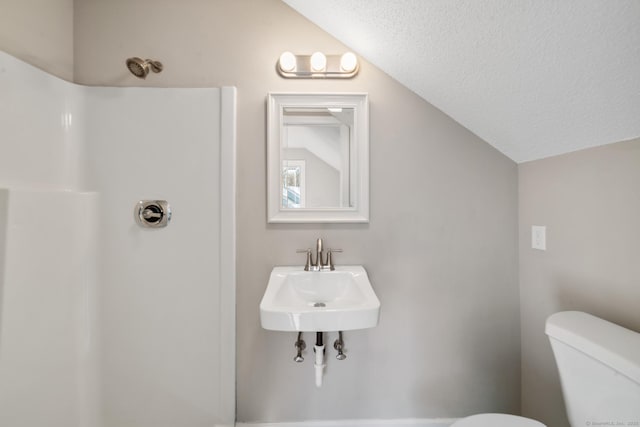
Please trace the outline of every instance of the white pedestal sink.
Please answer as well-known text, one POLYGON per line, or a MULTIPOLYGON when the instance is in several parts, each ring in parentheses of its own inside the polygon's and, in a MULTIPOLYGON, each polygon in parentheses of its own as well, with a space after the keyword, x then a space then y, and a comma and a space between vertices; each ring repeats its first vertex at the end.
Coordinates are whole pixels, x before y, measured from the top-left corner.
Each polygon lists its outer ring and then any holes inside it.
POLYGON ((334 271, 304 271, 303 267, 276 267, 272 270, 266 290, 260 305, 260 315, 262 327, 267 330, 312 332, 343 331, 375 327, 378 322, 380 303, 370 283, 365 269, 361 266, 337 266, 334 271))

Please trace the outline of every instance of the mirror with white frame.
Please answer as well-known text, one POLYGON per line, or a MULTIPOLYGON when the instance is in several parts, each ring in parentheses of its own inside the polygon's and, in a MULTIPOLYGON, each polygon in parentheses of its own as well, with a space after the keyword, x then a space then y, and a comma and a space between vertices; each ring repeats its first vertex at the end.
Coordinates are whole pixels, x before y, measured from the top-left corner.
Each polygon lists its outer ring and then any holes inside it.
POLYGON ((308 223, 369 222, 369 167, 368 94, 284 93, 269 93, 268 99, 267 173, 268 177, 268 222, 273 223, 308 223))

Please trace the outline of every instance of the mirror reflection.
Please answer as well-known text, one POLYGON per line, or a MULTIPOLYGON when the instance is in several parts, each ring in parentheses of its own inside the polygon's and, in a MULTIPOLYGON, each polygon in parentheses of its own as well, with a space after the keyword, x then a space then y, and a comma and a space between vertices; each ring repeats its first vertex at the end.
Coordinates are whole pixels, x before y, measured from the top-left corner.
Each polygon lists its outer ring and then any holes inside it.
POLYGON ((360 223, 369 221, 369 154, 368 95, 363 93, 269 93, 267 101, 267 219, 269 223, 360 223))
POLYGON ((354 120, 354 108, 322 108, 284 107, 283 112, 283 125, 280 142, 281 180, 281 209, 318 208, 343 208, 353 207, 351 173, 353 155, 352 132, 354 120))

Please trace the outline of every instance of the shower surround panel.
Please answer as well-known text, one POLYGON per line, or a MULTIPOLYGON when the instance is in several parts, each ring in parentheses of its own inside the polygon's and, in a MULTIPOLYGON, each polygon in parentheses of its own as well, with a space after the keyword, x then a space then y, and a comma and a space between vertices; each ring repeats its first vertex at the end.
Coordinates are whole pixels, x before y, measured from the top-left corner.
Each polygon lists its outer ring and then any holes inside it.
POLYGON ((235 417, 235 287, 235 213, 235 88, 180 89, 83 87, 64 82, 0 52, 0 196, 0 328, 0 425, 64 427, 139 427, 232 425, 235 417), (141 199, 167 199, 174 215, 168 227, 161 229, 144 229, 134 222, 133 207, 141 199))
POLYGON ((98 414, 97 345, 96 300, 97 296, 95 220, 97 194, 65 191, 13 190, 2 189, 0 193, 0 215, 0 236, 3 249, 1 288, 0 379, 0 425, 13 427, 42 426, 95 426, 98 414))

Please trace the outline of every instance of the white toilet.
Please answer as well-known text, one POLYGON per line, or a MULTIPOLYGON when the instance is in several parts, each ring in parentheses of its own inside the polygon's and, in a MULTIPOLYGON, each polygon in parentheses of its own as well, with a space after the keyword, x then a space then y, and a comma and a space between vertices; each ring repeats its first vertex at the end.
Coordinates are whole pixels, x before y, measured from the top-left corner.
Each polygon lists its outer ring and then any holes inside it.
POLYGON ((613 425, 636 426, 640 425, 640 334, 583 312, 567 311, 551 315, 546 321, 546 333, 549 337, 559 372, 568 419, 572 427, 579 427, 601 425, 613 425))
POLYGON ((546 427, 541 423, 531 419, 507 414, 487 413, 485 414, 479 414, 464 418, 452 424, 451 427, 546 427))
MULTIPOLYGON (((547 319, 545 331, 549 338, 559 371, 568 418, 572 427, 581 427, 593 425, 639 425, 640 419, 640 334, 583 312, 568 311, 554 314, 547 319)), ((541 422, 517 416, 502 414, 479 414, 456 421, 451 427, 545 427, 541 422)))

